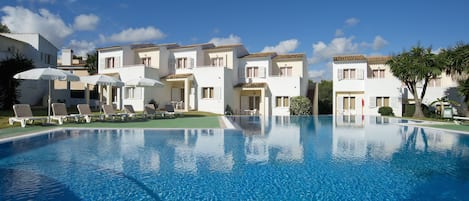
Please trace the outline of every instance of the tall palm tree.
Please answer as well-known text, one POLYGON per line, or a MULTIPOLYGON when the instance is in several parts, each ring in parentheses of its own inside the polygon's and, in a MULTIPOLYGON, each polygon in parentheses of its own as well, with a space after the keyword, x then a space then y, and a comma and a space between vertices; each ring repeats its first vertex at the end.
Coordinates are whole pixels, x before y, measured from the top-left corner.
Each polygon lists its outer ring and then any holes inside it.
POLYGON ((387 63, 389 65, 392 72, 395 76, 405 84, 408 89, 412 94, 414 98, 415 104, 415 110, 413 117, 420 118, 424 116, 421 105, 426 92, 427 87, 429 80, 437 77, 442 73, 442 69, 440 64, 440 60, 438 56, 432 53, 431 48, 424 48, 419 45, 413 47, 410 51, 404 51, 401 53, 392 57, 387 63), (419 95, 418 86, 419 83, 423 83, 422 89, 419 95))
POLYGON ((469 73, 469 44, 459 43, 453 48, 444 49, 441 54, 444 60, 444 64, 446 68, 446 73, 453 75, 459 75, 459 83, 458 90, 460 95, 464 96, 464 100, 469 106, 469 79, 468 81, 469 73))

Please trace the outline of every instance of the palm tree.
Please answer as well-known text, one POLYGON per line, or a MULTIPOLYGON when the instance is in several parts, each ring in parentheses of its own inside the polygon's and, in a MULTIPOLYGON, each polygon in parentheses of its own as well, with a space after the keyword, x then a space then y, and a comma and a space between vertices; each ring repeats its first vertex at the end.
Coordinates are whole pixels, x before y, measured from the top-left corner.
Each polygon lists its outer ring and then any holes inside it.
POLYGON ((421 105, 423 97, 424 98, 429 80, 435 78, 441 74, 442 70, 439 57, 431 52, 431 47, 427 48, 424 48, 419 45, 413 47, 410 51, 404 51, 401 53, 392 57, 387 63, 389 65, 392 72, 397 78, 403 82, 412 94, 414 98, 415 104, 415 111, 413 117, 419 118, 424 117, 421 105), (423 82, 422 90, 419 96, 418 91, 417 84, 421 83, 423 82))
POLYGON ((443 50, 441 54, 444 60, 444 64, 446 68, 446 73, 453 75, 459 75, 459 83, 458 90, 461 95, 464 96, 464 100, 469 106, 469 82, 468 78, 469 72, 469 44, 458 43, 455 47, 443 50))

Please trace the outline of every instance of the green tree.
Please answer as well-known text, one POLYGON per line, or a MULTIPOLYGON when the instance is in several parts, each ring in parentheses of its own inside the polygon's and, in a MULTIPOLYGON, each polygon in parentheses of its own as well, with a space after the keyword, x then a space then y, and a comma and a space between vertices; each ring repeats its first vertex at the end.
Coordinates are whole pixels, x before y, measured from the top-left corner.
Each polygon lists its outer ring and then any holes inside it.
POLYGON ((4 60, 0 61, 0 77, 0 104, 3 109, 11 109, 12 105, 18 103, 19 96, 17 90, 17 88, 20 82, 12 77, 16 74, 23 71, 28 70, 33 68, 33 64, 32 60, 28 59, 24 56, 18 53, 17 52, 13 58, 8 58, 4 60))
POLYGON ((10 33, 10 30, 9 29, 6 25, 0 24, 0 33, 10 33))
POLYGON ((332 98, 333 88, 333 84, 331 80, 323 80, 319 83, 318 90, 318 104, 319 114, 332 114, 332 98))
POLYGON ((469 80, 467 79, 469 74, 469 44, 459 43, 454 47, 446 49, 444 49, 441 53, 443 60, 444 65, 446 69, 446 73, 453 75, 462 75, 460 77, 458 89, 459 93, 464 96, 464 100, 469 106, 469 80))
POLYGON ((90 74, 96 74, 97 72, 98 61, 97 58, 98 56, 96 51, 93 53, 88 53, 87 56, 85 67, 87 67, 90 74))
POLYGON ((413 116, 418 118, 425 117, 421 107, 422 99, 424 98, 429 80, 438 76, 442 73, 442 69, 439 57, 431 52, 431 47, 427 48, 424 48, 419 45, 413 47, 410 51, 404 51, 401 53, 392 57, 387 63, 390 67, 391 71, 397 78, 403 82, 414 97, 415 105, 415 111, 413 116), (424 82, 420 94, 417 88, 417 84, 424 82))
POLYGON ((306 97, 302 96, 291 97, 290 109, 290 113, 293 115, 311 115, 312 109, 311 101, 306 97))

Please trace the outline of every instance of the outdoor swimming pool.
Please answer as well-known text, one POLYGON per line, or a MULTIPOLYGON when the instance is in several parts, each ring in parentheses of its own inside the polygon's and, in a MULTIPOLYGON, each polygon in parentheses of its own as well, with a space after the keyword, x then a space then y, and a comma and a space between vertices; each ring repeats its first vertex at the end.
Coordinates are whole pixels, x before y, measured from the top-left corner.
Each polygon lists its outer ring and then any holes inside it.
POLYGON ((0 200, 36 200, 44 199, 69 200, 468 200, 469 182, 469 136, 429 129, 395 125, 401 120, 378 117, 341 117, 322 116, 318 117, 270 117, 266 119, 257 117, 231 117, 244 130, 202 129, 170 130, 134 129, 109 130, 105 129, 56 131, 33 137, 0 144, 0 200))

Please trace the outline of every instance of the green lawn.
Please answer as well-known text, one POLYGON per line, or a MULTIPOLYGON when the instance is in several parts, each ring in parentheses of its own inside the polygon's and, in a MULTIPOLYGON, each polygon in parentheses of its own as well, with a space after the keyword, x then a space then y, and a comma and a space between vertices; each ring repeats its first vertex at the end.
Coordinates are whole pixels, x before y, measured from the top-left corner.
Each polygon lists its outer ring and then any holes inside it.
MULTIPOLYGON (((39 122, 33 125, 28 124, 25 128, 21 128, 19 123, 16 123, 12 126, 8 124, 8 118, 14 116, 13 111, 0 111, 0 138, 10 137, 25 134, 43 131, 56 128, 220 128, 220 125, 218 115, 211 113, 190 111, 185 113, 182 117, 167 119, 133 119, 126 121, 113 121, 109 120, 103 121, 94 121, 91 123, 78 123, 72 122, 61 125, 52 124, 50 125, 43 125, 39 122)), ((36 116, 46 116, 47 112, 47 108, 32 108, 33 114, 36 116)), ((75 110, 69 108, 69 113, 79 113, 75 110)))

